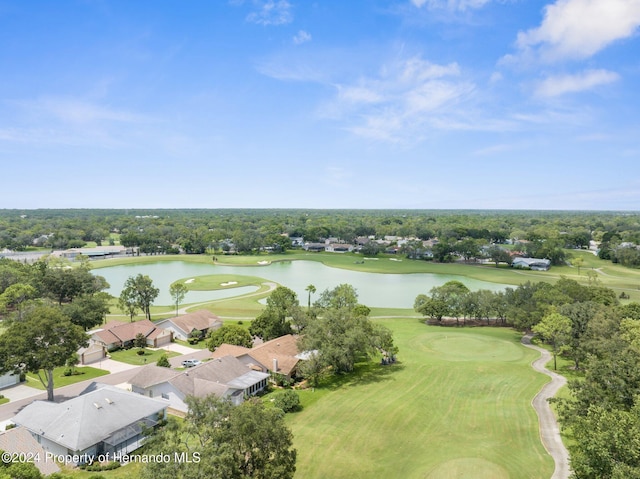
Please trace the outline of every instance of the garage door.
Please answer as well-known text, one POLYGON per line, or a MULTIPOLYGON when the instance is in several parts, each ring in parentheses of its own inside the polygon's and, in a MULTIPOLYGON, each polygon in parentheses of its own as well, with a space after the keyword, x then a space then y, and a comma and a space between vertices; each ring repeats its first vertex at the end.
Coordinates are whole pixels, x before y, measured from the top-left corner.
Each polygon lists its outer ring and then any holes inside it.
POLYGON ((157 347, 161 347, 165 345, 170 344, 171 340, 171 334, 167 334, 156 338, 156 345, 157 347))
POLYGON ((82 364, 87 364, 98 361, 104 358, 104 352, 102 348, 98 349, 93 349, 85 351, 82 355, 81 360, 82 364))

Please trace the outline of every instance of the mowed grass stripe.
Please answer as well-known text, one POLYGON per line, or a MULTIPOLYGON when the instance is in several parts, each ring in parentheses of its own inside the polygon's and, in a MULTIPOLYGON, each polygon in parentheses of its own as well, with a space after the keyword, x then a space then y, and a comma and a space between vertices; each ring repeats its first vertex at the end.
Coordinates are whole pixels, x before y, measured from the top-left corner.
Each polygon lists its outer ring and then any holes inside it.
POLYGON ((393 330, 400 349, 399 364, 369 368, 360 375, 360 380, 349 380, 339 387, 328 390, 321 388, 303 393, 303 401, 316 401, 299 413, 288 416, 298 454, 298 478, 363 478, 380 477, 397 478, 470 477, 549 478, 553 470, 553 463, 540 442, 537 418, 530 401, 547 379, 531 370, 530 363, 537 355, 518 344, 518 337, 511 330, 483 328, 467 329, 428 327, 413 319, 381 320, 393 330))

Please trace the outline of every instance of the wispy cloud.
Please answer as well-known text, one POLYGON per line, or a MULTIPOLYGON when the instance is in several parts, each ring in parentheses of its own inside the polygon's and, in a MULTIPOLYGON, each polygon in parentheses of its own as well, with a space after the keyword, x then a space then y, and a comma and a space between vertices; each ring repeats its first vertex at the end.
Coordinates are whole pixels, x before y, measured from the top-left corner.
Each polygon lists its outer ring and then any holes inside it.
POLYGON ((287 0, 254 0, 254 4, 256 5, 256 11, 250 13, 246 18, 248 22, 264 25, 281 25, 290 23, 293 19, 292 6, 287 0))
POLYGON ((461 77, 461 72, 457 63, 443 65, 435 64, 418 57, 407 59, 383 67, 377 76, 363 77, 354 82, 344 82, 335 84, 336 96, 323 110, 327 116, 343 121, 346 129, 358 135, 388 141, 400 141, 410 138, 417 140, 422 138, 422 132, 427 125, 437 128, 448 128, 455 127, 451 117, 456 115, 456 106, 473 94, 476 85, 461 77))
POLYGON ((473 154, 479 156, 489 156, 507 151, 513 150, 515 147, 515 145, 509 144, 497 144, 491 146, 479 149, 474 151, 473 154))
POLYGON ((297 34, 293 37, 293 43, 297 45, 311 41, 312 37, 309 33, 303 30, 299 30, 297 34))
POLYGON ((412 0, 410 2, 418 8, 426 7, 432 9, 444 9, 464 11, 470 9, 474 9, 481 8, 492 0, 412 0))
POLYGON ((49 116, 65 122, 80 124, 81 123, 91 123, 104 121, 109 122, 130 123, 144 121, 150 121, 150 118, 125 110, 114 108, 110 106, 74 98, 66 97, 46 97, 35 100, 16 102, 32 114, 40 116, 49 116))
POLYGON ((532 60, 548 62, 570 59, 582 59, 590 57, 616 41, 629 37, 634 34, 640 25, 640 0, 557 0, 556 2, 545 7, 543 20, 540 26, 518 34, 516 45, 519 52, 514 56, 509 56, 506 60, 532 60))
POLYGON ((111 147, 122 144, 123 131, 131 130, 132 125, 138 126, 156 122, 153 118, 122 109, 114 108, 108 105, 70 97, 45 97, 32 100, 5 101, 6 105, 16 110, 15 125, 10 128, 3 128, 0 124, 0 141, 40 144, 56 144, 75 145, 92 144, 96 146, 111 147))
POLYGON ((535 91, 536 95, 542 97, 554 97, 569 93, 573 93, 585 91, 601 85, 608 84, 616 81, 620 78, 617 73, 601 69, 597 70, 588 70, 575 74, 551 76, 545 79, 539 83, 535 91))

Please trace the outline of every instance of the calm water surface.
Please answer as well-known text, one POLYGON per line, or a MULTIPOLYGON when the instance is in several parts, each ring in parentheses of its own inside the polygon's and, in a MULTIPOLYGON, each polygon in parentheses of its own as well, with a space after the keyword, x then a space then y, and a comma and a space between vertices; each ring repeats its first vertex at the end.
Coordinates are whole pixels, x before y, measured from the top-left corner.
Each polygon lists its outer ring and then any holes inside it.
MULTIPOLYGON (((476 280, 461 276, 424 273, 408 274, 383 274, 352 271, 329 267, 314 261, 302 261, 280 262, 265 266, 225 266, 190 263, 179 261, 134 265, 124 265, 95 269, 94 273, 103 276, 112 287, 107 292, 118 297, 128 277, 143 274, 151 277, 155 286, 161 289, 155 305, 171 305, 172 301, 169 292, 169 285, 177 280, 193 278, 197 276, 219 274, 258 276, 273 281, 289 288, 297 293, 301 304, 306 305, 309 293, 304 290, 309 284, 313 284, 318 292, 311 297, 313 302, 323 290, 333 288, 342 283, 348 283, 356 288, 361 303, 371 307, 412 308, 416 295, 428 293, 432 287, 441 285, 452 280, 459 280, 472 290, 485 289, 493 291, 503 290, 507 285, 476 280)), ((213 291, 189 291, 184 299, 185 304, 235 296, 255 291, 258 287, 249 286, 225 290, 213 291)))

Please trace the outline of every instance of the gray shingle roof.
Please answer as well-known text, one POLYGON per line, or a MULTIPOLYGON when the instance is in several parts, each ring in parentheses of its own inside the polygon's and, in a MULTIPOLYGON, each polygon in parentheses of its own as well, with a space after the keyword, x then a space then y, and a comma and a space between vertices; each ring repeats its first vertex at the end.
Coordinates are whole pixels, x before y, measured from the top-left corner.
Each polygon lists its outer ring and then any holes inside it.
POLYGON ((161 321, 155 324, 159 327, 164 328, 170 323, 182 331, 187 335, 191 333, 194 329, 200 331, 207 329, 216 329, 223 325, 219 317, 207 310, 199 310, 194 312, 161 321))
POLYGON ((227 356, 220 358, 216 358, 184 371, 178 371, 153 365, 146 366, 130 380, 130 385, 145 389, 161 383, 168 382, 184 394, 199 397, 203 397, 210 394, 214 394, 221 397, 230 389, 245 389, 269 377, 266 373, 253 371, 240 361, 232 356, 227 356))
POLYGON ((72 451, 81 451, 108 438, 120 430, 136 424, 144 418, 164 410, 168 404, 164 401, 150 398, 107 385, 100 385, 95 390, 61 403, 52 403, 44 401, 36 401, 26 407, 13 418, 14 422, 25 427, 31 431, 63 446, 72 451))
POLYGON ((10 453, 20 453, 28 455, 34 459, 34 464, 43 475, 50 475, 61 470, 54 461, 49 460, 45 460, 45 451, 37 442, 28 430, 23 427, 17 427, 0 434, 0 449, 10 453))

